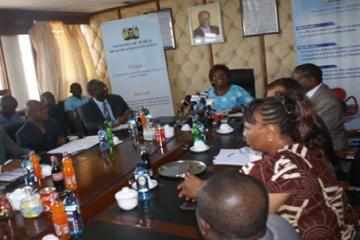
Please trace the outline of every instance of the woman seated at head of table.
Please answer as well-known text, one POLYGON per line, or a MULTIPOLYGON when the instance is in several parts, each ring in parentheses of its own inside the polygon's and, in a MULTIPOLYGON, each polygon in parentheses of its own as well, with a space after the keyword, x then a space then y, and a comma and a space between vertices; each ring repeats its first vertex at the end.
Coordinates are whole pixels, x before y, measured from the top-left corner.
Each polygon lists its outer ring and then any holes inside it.
MULTIPOLYGON (((247 108, 244 115, 244 135, 248 143, 253 149, 263 152, 262 160, 250 163, 242 167, 241 172, 253 176, 262 182, 268 190, 270 205, 269 213, 276 213, 289 221, 297 231, 302 239, 308 240, 317 239, 352 239, 355 234, 354 225, 357 220, 356 217, 351 218, 353 211, 345 202, 343 191, 337 184, 335 172, 322 150, 315 145, 307 146, 304 140, 312 136, 315 140, 318 136, 312 132, 315 117, 310 102, 305 100, 300 101, 283 95, 255 100, 247 108)), ((186 176, 184 182, 178 186, 180 197, 194 198, 205 182, 193 176, 186 176)))
POLYGON ((210 69, 209 74, 209 79, 211 83, 212 87, 207 90, 209 99, 214 99, 214 108, 216 112, 236 112, 241 111, 243 107, 247 106, 254 98, 245 90, 241 87, 230 82, 230 71, 228 67, 224 65, 220 64, 216 64, 210 69))

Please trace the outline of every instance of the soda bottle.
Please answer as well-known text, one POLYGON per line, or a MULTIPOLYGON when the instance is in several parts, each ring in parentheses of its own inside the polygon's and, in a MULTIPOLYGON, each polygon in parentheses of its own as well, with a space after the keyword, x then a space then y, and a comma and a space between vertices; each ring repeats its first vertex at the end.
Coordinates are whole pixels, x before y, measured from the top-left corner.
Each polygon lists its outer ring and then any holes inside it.
POLYGON ((83 221, 80 212, 80 204, 78 199, 75 194, 75 193, 70 190, 66 190, 65 193, 64 204, 64 208, 67 216, 69 227, 69 231, 72 237, 77 238, 78 236, 79 238, 82 233, 84 228, 83 223, 83 221))
POLYGON ((35 175, 33 168, 33 166, 30 160, 28 159, 24 159, 22 162, 21 166, 22 166, 24 174, 24 182, 25 186, 28 186, 35 190, 36 189, 38 189, 38 181, 36 176, 35 175))
POLYGON ((140 155, 143 162, 143 166, 147 171, 148 169, 149 176, 151 177, 153 176, 153 172, 151 168, 150 156, 146 149, 145 145, 141 145, 141 150, 140 155))
POLYGON ((137 187, 138 195, 138 199, 140 202, 149 201, 151 198, 149 186, 149 182, 150 176, 149 178, 148 170, 144 167, 142 163, 138 163, 134 174, 137 187))
POLYGON ((110 121, 107 121, 104 123, 105 127, 105 136, 109 146, 110 152, 112 152, 113 144, 113 139, 112 126, 110 121))
POLYGON ((197 139, 198 141, 200 137, 200 131, 198 127, 197 126, 196 122, 194 121, 193 120, 192 129, 192 136, 194 143, 197 139))
POLYGON ((74 190, 77 189, 77 183, 75 173, 75 171, 73 167, 73 163, 71 158, 69 154, 66 151, 63 155, 63 173, 65 184, 66 189, 74 190))
POLYGON ((41 173, 42 169, 40 163, 40 157, 34 152, 36 151, 30 151, 29 155, 33 166, 35 176, 36 176, 39 181, 43 178, 41 173))
POLYGON ((147 119, 145 114, 145 110, 143 106, 141 106, 140 110, 140 114, 139 119, 142 126, 145 126, 147 123, 147 119))
POLYGON ((61 192, 65 190, 64 181, 64 176, 62 171, 58 160, 57 157, 51 155, 52 169, 51 171, 53 184, 56 189, 57 192, 61 192))
POLYGON ((51 209, 52 215, 52 220, 56 235, 61 239, 64 240, 70 239, 71 236, 70 236, 68 220, 67 215, 65 211, 63 202, 62 202, 58 199, 56 199, 52 205, 51 209))

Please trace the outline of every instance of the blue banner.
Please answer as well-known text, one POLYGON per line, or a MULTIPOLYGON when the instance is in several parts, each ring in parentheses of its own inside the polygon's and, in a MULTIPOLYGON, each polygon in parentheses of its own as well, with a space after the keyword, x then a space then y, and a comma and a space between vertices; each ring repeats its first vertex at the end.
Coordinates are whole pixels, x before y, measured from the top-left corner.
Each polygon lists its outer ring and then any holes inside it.
POLYGON ((341 88, 346 91, 347 96, 354 96, 360 100, 360 4, 360 0, 292 0, 292 6, 293 20, 296 43, 297 64, 312 63, 321 67, 323 71, 323 78, 326 84, 331 88, 341 88))

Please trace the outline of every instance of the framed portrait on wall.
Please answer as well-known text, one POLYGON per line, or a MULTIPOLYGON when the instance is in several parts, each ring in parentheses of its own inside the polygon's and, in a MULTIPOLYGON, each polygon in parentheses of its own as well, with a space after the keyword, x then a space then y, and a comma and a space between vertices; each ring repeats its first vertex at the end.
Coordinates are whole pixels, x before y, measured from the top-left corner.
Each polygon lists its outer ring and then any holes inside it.
POLYGON ((192 46, 193 45, 209 44, 213 43, 224 42, 223 32, 221 18, 220 2, 215 2, 217 3, 212 3, 203 5, 199 5, 192 7, 188 8, 188 17, 189 27, 192 46))
POLYGON ((241 12, 244 37, 276 33, 279 33, 279 27, 278 18, 277 5, 276 0, 240 0, 240 6, 241 12))

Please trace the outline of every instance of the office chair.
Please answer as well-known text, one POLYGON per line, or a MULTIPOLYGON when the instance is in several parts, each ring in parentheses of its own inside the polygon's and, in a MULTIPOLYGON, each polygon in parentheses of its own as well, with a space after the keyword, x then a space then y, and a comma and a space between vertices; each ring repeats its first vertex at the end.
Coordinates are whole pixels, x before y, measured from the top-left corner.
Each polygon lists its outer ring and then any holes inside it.
POLYGON ((254 70, 252 69, 231 69, 230 72, 230 82, 237 85, 241 86, 243 88, 255 98, 255 87, 254 74, 254 70))

